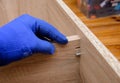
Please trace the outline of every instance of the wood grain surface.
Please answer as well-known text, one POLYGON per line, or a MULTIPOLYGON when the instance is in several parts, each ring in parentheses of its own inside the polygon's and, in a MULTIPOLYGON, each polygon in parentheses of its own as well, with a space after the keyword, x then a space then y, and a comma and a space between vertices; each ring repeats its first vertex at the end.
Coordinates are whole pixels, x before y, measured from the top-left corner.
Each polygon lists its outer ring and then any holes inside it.
POLYGON ((64 0, 64 1, 73 11, 85 24, 99 39, 114 55, 118 58, 119 61, 120 59, 120 17, 119 15, 106 17, 102 18, 94 19, 89 19, 85 17, 83 13, 81 13, 81 12, 77 6, 77 0, 64 0))
MULTIPOLYGON (((80 77, 81 83, 120 83, 120 64, 117 58, 115 58, 115 56, 106 48, 104 44, 100 42, 96 36, 92 33, 90 29, 89 30, 85 23, 82 22, 81 19, 78 18, 78 16, 76 16, 74 12, 62 1, 64 0, 57 0, 57 1, 60 5, 61 6, 61 10, 64 10, 66 14, 65 15, 64 17, 68 17, 70 21, 72 19, 71 24, 74 23, 74 27, 72 28, 76 29, 77 32, 76 32, 80 37, 81 38, 80 43, 80 49, 81 53, 80 62, 80 77)), ((70 26, 69 24, 68 26, 70 26)))
POLYGON ((25 0, 27 1, 21 0, 11 0, 13 1, 7 0, 0 0, 0 11, 1 15, 0 16, 1 20, 0 21, 0 25, 3 25, 9 21, 12 21, 10 20, 14 19, 22 14, 28 13, 29 14, 45 20, 48 21, 47 9, 46 5, 46 3, 47 5, 46 0, 38 1, 40 0, 33 1, 35 0, 25 0))
MULTIPOLYGON (((34 54, 33 56, 26 58, 22 60, 3 67, 0 67, 0 83, 42 83, 78 83, 80 82, 79 69, 79 57, 77 57, 75 56, 76 48, 77 47, 80 45, 80 41, 75 41, 72 43, 64 46, 58 45, 57 45, 59 48, 56 47, 56 53, 52 56, 41 54, 34 54), (75 49, 74 47, 75 44, 75 49)), ((66 35, 69 36, 76 34, 74 29, 72 25, 68 26, 69 25, 65 25, 71 22, 65 18, 63 12, 60 11, 56 4, 52 4, 52 0, 11 0, 13 1, 7 0, 0 0, 0 14, 1 12, 0 19, 0 24, 1 26, 14 19, 22 14, 28 13, 29 14, 36 17, 47 21, 53 25, 59 30, 66 35)))
POLYGON ((70 42, 66 45, 62 45, 56 44, 55 43, 56 51, 54 55, 36 54, 32 56, 12 64, 2 67, 0 67, 0 83, 33 83, 80 83, 79 68, 79 57, 75 56, 76 50, 80 44, 80 38, 77 36, 70 36, 72 37, 68 37, 69 41, 70 42))
MULTIPOLYGON (((70 43, 65 46, 57 45, 57 47, 55 55, 51 56, 47 56, 43 54, 37 54, 28 58, 22 60, 4 67, 0 67, 0 83, 27 83, 25 82, 34 83, 119 83, 120 81, 120 71, 119 65, 117 59, 112 56, 112 55, 95 37, 84 25, 81 21, 76 19, 74 15, 69 12, 65 6, 65 5, 62 0, 12 0, 14 1, 6 0, 0 0, 0 8, 1 14, 0 18, 4 21, 0 20, 0 25, 1 25, 9 21, 19 15, 24 13, 28 13, 36 17, 41 18, 51 23, 66 35, 68 36, 77 34, 80 36, 81 40, 79 41, 77 36, 77 41, 74 40, 74 41, 70 43), (81 58, 75 56, 76 50, 80 45, 81 58)), ((89 25, 94 26, 94 20, 90 23, 84 16, 80 19, 85 19, 89 25)), ((74 3, 75 5, 76 3, 77 2, 71 0, 67 0, 70 5, 74 3)), ((77 9, 77 11, 79 11, 76 6, 73 6, 73 9, 77 9)), ((78 14, 82 15, 82 14, 78 12, 78 14)), ((105 25, 105 22, 101 22, 105 25)))

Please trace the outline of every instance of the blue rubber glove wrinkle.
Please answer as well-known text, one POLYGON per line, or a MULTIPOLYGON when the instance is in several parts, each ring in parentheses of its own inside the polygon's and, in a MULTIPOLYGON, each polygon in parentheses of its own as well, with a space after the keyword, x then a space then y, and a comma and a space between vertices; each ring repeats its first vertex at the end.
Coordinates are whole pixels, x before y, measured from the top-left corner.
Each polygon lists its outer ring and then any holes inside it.
POLYGON ((31 16, 27 14, 25 14, 21 16, 12 21, 5 25, 1 28, 0 29, 0 61, 0 65, 5 65, 10 63, 14 61, 16 61, 29 56, 33 54, 34 53, 42 53, 53 54, 55 52, 55 48, 53 44, 45 40, 43 40, 40 38, 38 37, 46 37, 57 42, 57 43, 64 44, 68 43, 68 39, 67 41, 66 37, 50 24, 44 21, 37 18, 31 16))
POLYGON ((29 16, 28 15, 24 15, 20 17, 22 18, 18 19, 22 21, 22 22, 28 24, 25 26, 28 26, 28 28, 31 27, 32 31, 39 36, 41 36, 49 38, 61 44, 65 44, 68 43, 68 42, 65 36, 56 29, 55 27, 48 23, 43 20, 41 20, 37 18, 33 17, 29 18, 29 16), (25 18, 27 19, 24 19, 25 18))

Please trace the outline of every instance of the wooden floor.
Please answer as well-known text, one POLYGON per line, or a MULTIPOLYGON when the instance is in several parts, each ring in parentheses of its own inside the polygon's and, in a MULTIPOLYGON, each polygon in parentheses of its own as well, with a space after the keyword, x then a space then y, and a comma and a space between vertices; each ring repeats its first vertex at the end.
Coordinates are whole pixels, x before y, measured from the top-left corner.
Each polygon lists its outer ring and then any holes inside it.
POLYGON ((87 26, 98 38, 98 39, 102 41, 102 44, 103 42, 105 46, 118 58, 119 61, 120 59, 120 16, 116 15, 118 16, 103 17, 105 18, 93 19, 91 20, 86 18, 80 11, 76 4, 78 3, 76 1, 78 0, 64 0, 64 1, 73 11, 87 26))

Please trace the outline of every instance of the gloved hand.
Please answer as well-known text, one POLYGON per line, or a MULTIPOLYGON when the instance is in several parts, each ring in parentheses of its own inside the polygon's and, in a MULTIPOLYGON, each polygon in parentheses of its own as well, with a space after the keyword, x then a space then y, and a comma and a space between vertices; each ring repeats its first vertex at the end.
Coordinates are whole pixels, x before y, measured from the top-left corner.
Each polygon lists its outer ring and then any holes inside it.
POLYGON ((31 55, 34 53, 42 53, 53 54, 55 52, 55 48, 53 44, 46 40, 44 39, 48 39, 56 41, 58 43, 62 44, 66 44, 68 41, 64 35, 62 34, 56 29, 53 26, 46 22, 37 18, 31 16, 26 14, 25 14, 21 16, 12 21, 5 25, 0 28, 0 66, 8 64, 14 61, 16 61, 31 55))

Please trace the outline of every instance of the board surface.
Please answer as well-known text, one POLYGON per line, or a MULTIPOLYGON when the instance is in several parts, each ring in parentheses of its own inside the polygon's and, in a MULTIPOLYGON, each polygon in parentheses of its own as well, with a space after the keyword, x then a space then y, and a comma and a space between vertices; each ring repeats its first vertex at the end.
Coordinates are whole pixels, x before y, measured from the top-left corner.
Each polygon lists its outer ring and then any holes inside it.
MULTIPOLYGON (((64 46, 60 46, 61 49, 57 50, 57 54, 56 54, 52 56, 40 54, 36 54, 32 56, 21 61, 16 62, 4 67, 0 67, 0 83, 41 83, 79 83, 80 79, 79 72, 79 57, 76 57, 74 53, 75 49, 70 47, 74 47, 72 43, 72 46, 70 45, 69 49, 62 49, 65 48, 64 46)), ((0 14, 1 12, 0 19, 0 24, 1 26, 5 24, 15 18, 22 14, 27 13, 38 18, 42 19, 47 21, 53 25, 59 30, 67 36, 75 35, 76 34, 74 29, 72 25, 69 27, 65 24, 71 22, 65 17, 64 16, 63 12, 61 12, 55 3, 53 6, 52 1, 54 0, 11 0, 13 1, 7 0, 0 0, 0 14)), ((79 46, 79 42, 75 42, 74 46, 79 46)))
POLYGON ((119 79, 120 73, 119 69, 120 70, 118 62, 112 55, 95 37, 80 20, 76 19, 75 15, 67 8, 63 1, 64 0, 13 0, 13 3, 9 0, 2 0, 0 1, 1 7, 0 5, 1 13, 1 17, 3 21, 1 19, 0 25, 4 25, 3 24, 24 13, 28 13, 36 17, 41 18, 51 23, 67 36, 76 35, 76 34, 80 36, 81 40, 68 45, 66 49, 64 46, 60 46, 60 49, 55 52, 57 53, 53 56, 49 56, 38 54, 17 62, 4 67, 0 67, 0 83, 27 83, 25 82, 34 83, 85 83, 119 83, 120 81, 120 77, 119 79), (75 57, 75 51, 73 47, 79 46, 80 44, 80 47, 81 57, 75 57))
POLYGON ((78 49, 79 44, 80 42, 80 38, 77 36, 70 36, 69 38, 68 36, 69 43, 66 45, 60 45, 55 43, 56 51, 54 55, 36 54, 30 57, 9 65, 2 67, 0 67, 0 83, 27 83, 25 82, 34 83, 67 83, 78 83, 80 82, 79 69, 79 57, 75 55, 76 51, 76 47, 78 49))
MULTIPOLYGON (((57 0, 57 1, 61 6, 62 8, 60 9, 62 9, 68 14, 65 16, 68 16, 70 21, 71 19, 74 23, 74 26, 77 26, 73 28, 75 28, 77 32, 77 33, 81 38, 80 46, 81 48, 80 67, 80 75, 82 83, 119 83, 120 81, 120 64, 119 62, 114 56, 104 45, 91 31, 86 25, 87 24, 83 23, 81 19, 77 16, 76 15, 70 8, 71 7, 67 6, 63 1, 65 0, 57 0)), ((70 2, 72 2, 71 0, 70 2)))

